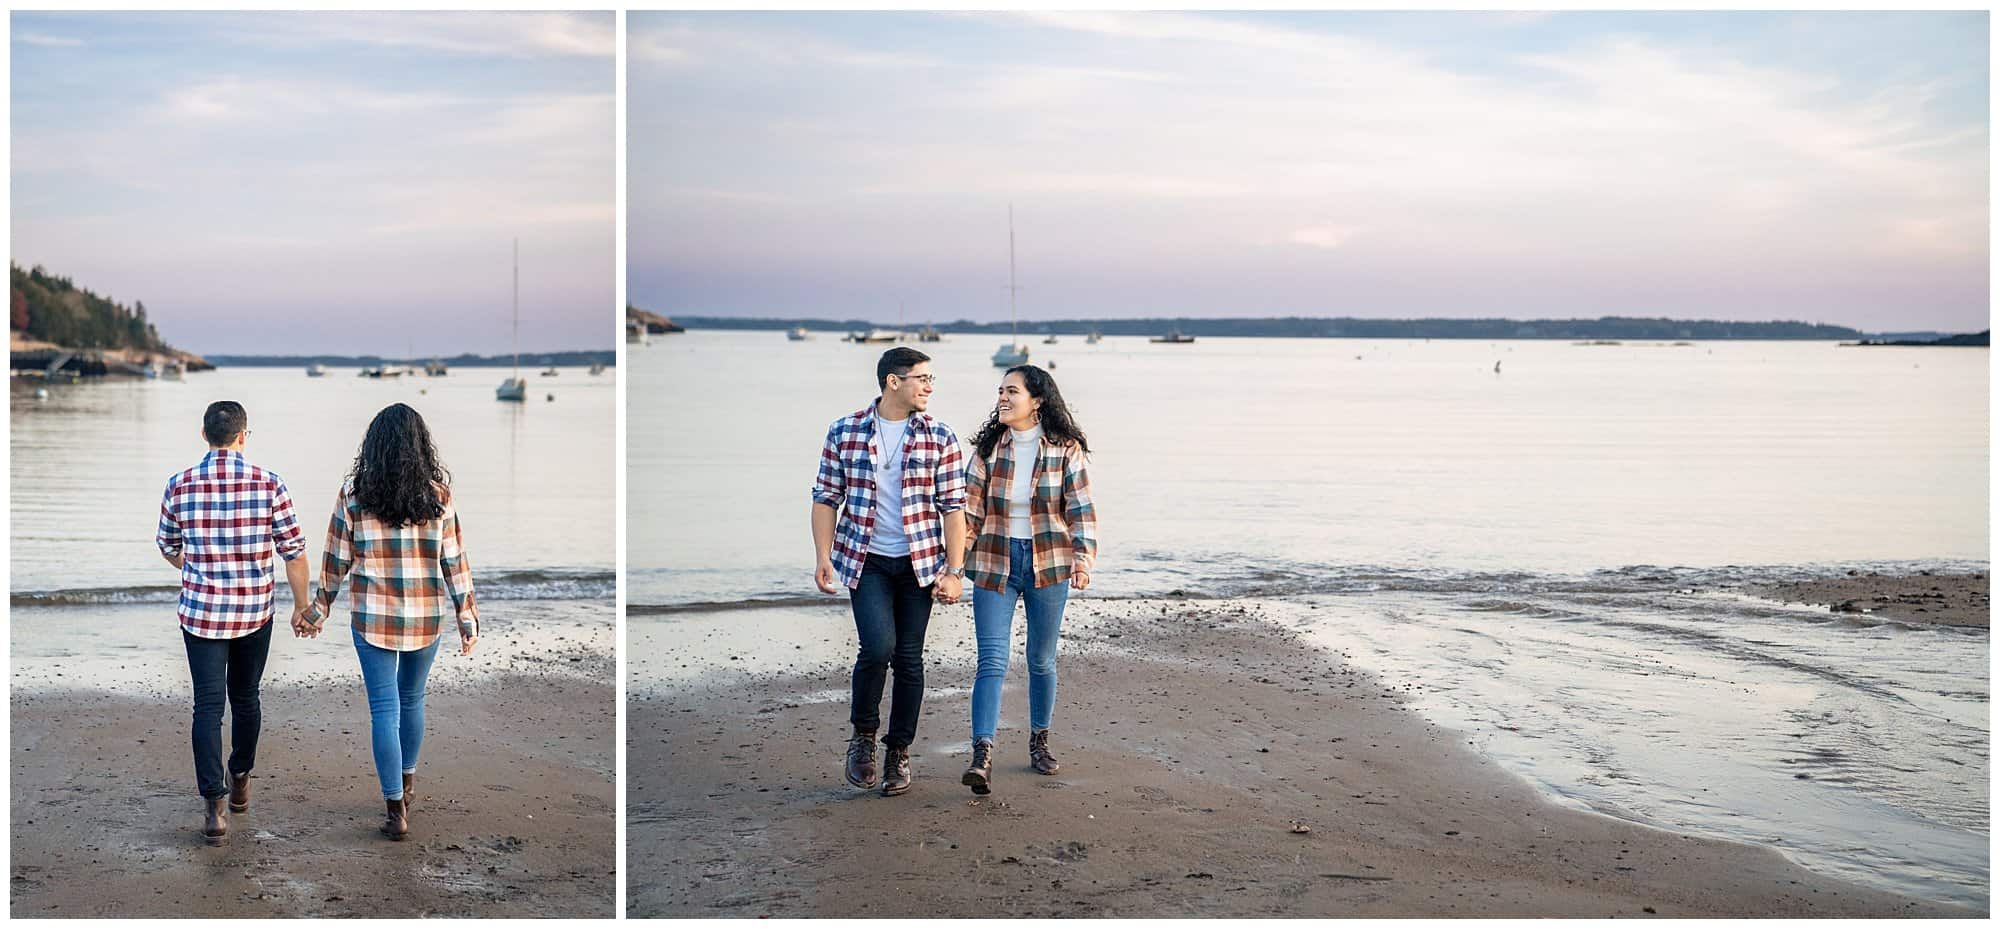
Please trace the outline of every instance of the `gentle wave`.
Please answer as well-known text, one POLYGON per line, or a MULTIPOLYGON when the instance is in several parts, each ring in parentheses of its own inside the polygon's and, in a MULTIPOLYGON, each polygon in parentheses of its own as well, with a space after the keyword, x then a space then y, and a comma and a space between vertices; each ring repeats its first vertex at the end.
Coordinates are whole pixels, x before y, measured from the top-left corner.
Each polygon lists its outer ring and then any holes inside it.
MULTIPOLYGON (((479 600, 593 600, 614 598, 616 593, 616 574, 608 571, 529 570, 474 573, 474 588, 479 600)), ((178 603, 180 592, 179 586, 150 585, 140 586, 12 592, 10 607, 41 607, 178 603)), ((277 595, 283 596, 282 581, 277 595)))

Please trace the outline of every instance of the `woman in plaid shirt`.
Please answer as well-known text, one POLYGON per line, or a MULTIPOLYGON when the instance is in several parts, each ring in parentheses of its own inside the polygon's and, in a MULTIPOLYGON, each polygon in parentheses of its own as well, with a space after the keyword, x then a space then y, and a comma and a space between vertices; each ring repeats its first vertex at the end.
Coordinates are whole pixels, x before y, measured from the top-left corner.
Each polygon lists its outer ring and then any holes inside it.
POLYGON ((978 795, 990 792, 993 750, 1002 686, 1007 670, 1015 601, 1025 603, 1030 716, 1029 756, 1034 771, 1048 776, 1061 769, 1048 744, 1057 685, 1056 659, 1061 620, 1069 588, 1087 589, 1097 548, 1096 521, 1086 466, 1088 446, 1050 375, 1038 366, 1022 365, 1006 371, 994 411, 975 436, 966 479, 966 526, 970 541, 964 574, 972 584, 978 663, 972 697, 973 761, 961 780, 978 795))
POLYGON ((421 415, 401 402, 383 410, 372 420, 348 478, 336 500, 329 527, 318 596, 293 622, 297 635, 316 636, 344 582, 351 588, 350 623, 369 701, 373 754, 387 810, 381 832, 398 841, 407 836, 409 800, 423 735, 425 685, 447 617, 456 620, 461 656, 470 654, 479 636, 471 574, 445 472, 421 415))

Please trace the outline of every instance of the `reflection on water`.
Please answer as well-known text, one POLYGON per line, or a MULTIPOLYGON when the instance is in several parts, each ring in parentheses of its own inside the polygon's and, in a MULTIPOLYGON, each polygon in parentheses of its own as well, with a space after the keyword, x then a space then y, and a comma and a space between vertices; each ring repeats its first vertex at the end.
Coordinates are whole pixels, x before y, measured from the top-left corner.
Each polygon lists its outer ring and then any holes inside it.
POLYGON ((31 384, 15 384, 10 394, 13 592, 141 587, 176 583, 152 544, 162 489, 168 476, 198 461, 207 448, 199 433, 202 412, 211 401, 230 398, 245 404, 251 418, 248 458, 283 475, 292 493, 316 560, 336 492, 373 414, 393 402, 406 402, 424 415, 454 480, 455 496, 477 576, 538 568, 611 572, 615 563, 615 372, 592 378, 583 369, 563 370, 560 386, 539 386, 529 404, 496 403, 492 393, 501 369, 461 368, 444 377, 375 380, 339 368, 318 379, 293 368, 237 368, 189 375, 185 382, 126 380, 51 386, 48 400, 36 400, 31 384))
POLYGON ((1435 721, 1461 731, 1484 752, 1571 802, 1653 824, 1778 847, 1806 865, 1855 881, 1928 898, 1986 906, 1988 899, 1990 729, 1987 630, 1835 620, 1822 609, 1788 606, 1727 593, 1684 591, 1581 592, 1516 584, 1507 594, 1383 591, 1282 600, 1278 616, 1303 628, 1312 639, 1396 683, 1415 683, 1413 707, 1435 721))

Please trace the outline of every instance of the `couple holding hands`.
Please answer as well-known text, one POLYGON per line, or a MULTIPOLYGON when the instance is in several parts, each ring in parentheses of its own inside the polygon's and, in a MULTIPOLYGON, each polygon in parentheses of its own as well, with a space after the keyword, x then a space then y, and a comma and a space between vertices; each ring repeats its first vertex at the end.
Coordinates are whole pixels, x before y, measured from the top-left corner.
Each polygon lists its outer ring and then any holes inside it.
POLYGON ((250 432, 244 407, 232 400, 209 405, 201 430, 210 449, 201 462, 168 480, 155 541, 165 559, 182 573, 178 612, 194 690, 192 741, 198 788, 207 805, 203 834, 209 845, 221 844, 228 831, 227 811, 246 812, 261 726, 259 689, 270 644, 275 583, 269 568, 273 554, 282 559, 294 602, 291 626, 296 638, 318 636, 343 585, 350 589, 350 623, 369 703, 373 757, 388 810, 379 831, 393 840, 407 837, 409 804, 424 726, 424 690, 447 616, 457 622, 461 655, 470 655, 479 633, 471 574, 445 472, 421 415, 398 402, 375 416, 335 503, 327 534, 319 593, 309 598, 306 544, 288 490, 279 475, 247 462, 243 453, 250 432), (231 714, 232 748, 225 768, 221 747, 221 719, 226 697, 231 714))
POLYGON ((969 460, 951 429, 925 412, 936 381, 927 354, 901 346, 882 354, 876 367, 880 396, 828 428, 811 496, 816 586, 825 593, 848 592, 860 647, 854 668, 845 779, 854 786, 895 797, 911 787, 910 753, 924 694, 924 643, 933 601, 958 602, 971 582, 978 665, 971 698, 972 759, 960 782, 979 795, 992 791, 994 746, 1016 602, 1024 603, 1029 690, 1029 768, 1049 776, 1061 769, 1050 746, 1061 619, 1070 589, 1087 589, 1097 549, 1096 517, 1086 465, 1088 446, 1049 373, 1033 365, 1018 365, 1004 372, 993 411, 972 440, 969 460), (894 679, 883 763, 878 768, 875 749, 885 677, 894 679))

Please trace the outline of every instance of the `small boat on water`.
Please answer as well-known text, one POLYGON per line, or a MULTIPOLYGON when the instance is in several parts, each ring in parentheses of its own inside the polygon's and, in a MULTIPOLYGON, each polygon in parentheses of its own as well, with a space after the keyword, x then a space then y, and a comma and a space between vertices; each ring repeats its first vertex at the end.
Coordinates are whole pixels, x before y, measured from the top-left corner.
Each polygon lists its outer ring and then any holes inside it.
POLYGON ((1042 340, 1042 344, 1049 345, 1058 344, 1058 337, 1054 334, 1049 334, 1042 340))
POLYGON ((374 368, 365 368, 360 371, 359 376, 378 379, 400 377, 407 373, 412 373, 412 369, 404 367, 385 364, 374 368))
POLYGON ((559 372, 557 368, 551 366, 540 372, 540 376, 545 377, 552 377, 559 376, 559 372))
POLYGON ((1094 329, 1086 336, 1086 344, 1094 345, 1101 343, 1103 336, 1098 330, 1094 329))
POLYGON ((809 331, 804 327, 795 327, 787 331, 786 336, 789 341, 805 341, 809 339, 809 331))
POLYGON ((892 343, 905 341, 905 334, 899 331, 878 328, 869 330, 865 333, 854 333, 849 335, 848 340, 857 344, 874 343, 892 343))
POLYGON ((1009 209, 1009 294, 1012 325, 1010 342, 1002 345, 991 356, 992 366, 1006 368, 1027 364, 1029 357, 1029 347, 1020 341, 1018 331, 1017 287, 1015 281, 1015 247, 1011 203, 1009 209))
POLYGON ((306 367, 306 372, 307 376, 316 378, 326 376, 328 368, 323 364, 319 363, 315 363, 306 367))
POLYGON ((158 364, 149 360, 143 367, 142 372, 144 377, 148 379, 158 379, 161 375, 161 370, 158 364))
POLYGON ((434 358, 425 367, 425 374, 432 377, 445 376, 448 372, 447 366, 439 360, 434 358))
POLYGON ((650 334, 648 328, 644 322, 639 320, 628 320, 626 328, 626 343, 644 346, 650 344, 650 334))
POLYGON ((518 239, 514 240, 513 251, 513 323, 514 375, 506 380, 496 388, 496 401, 525 403, 525 381, 520 377, 519 362, 518 329, 518 239))
POLYGON ((181 362, 177 360, 168 363, 163 372, 163 377, 168 380, 175 381, 183 381, 185 373, 185 365, 181 362))
POLYGON ((601 362, 596 362, 591 365, 588 373, 592 376, 600 376, 606 369, 606 365, 601 362))
POLYGON ((1176 328, 1170 330, 1165 336, 1153 337, 1149 341, 1153 343, 1172 344, 1185 344, 1195 342, 1195 337, 1185 335, 1176 328))
POLYGON ((942 334, 932 326, 926 325, 923 329, 918 332, 918 341, 922 343, 937 343, 943 341, 942 334))

